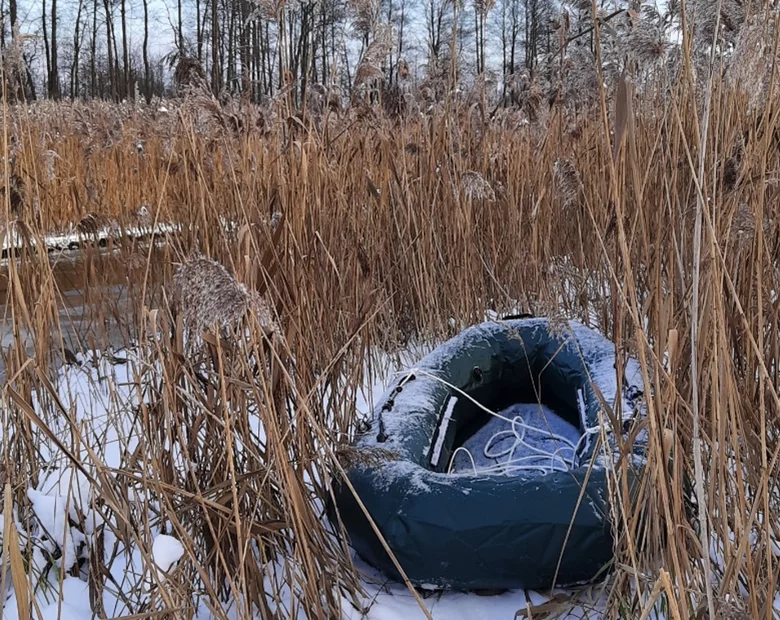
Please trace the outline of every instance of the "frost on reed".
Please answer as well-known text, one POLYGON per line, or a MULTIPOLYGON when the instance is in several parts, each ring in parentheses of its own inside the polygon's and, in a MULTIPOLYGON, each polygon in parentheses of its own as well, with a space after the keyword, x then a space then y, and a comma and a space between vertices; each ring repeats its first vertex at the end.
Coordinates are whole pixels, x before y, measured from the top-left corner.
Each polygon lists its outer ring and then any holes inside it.
POLYGON ((577 39, 571 47, 564 63, 564 74, 560 87, 563 95, 563 102, 567 107, 586 108, 595 102, 598 94, 599 82, 596 60, 589 46, 577 39))
POLYGON ((723 179, 723 183, 725 190, 730 191, 735 188, 739 180, 744 154, 744 140, 741 135, 735 142, 731 154, 724 163, 723 179))
POLYGON ((27 41, 34 38, 29 35, 21 35, 20 26, 18 22, 13 28, 13 35, 10 43, 2 51, 0 55, 0 63, 2 67, 2 76, 6 83, 6 95, 7 101, 12 102, 24 99, 26 94, 25 78, 27 69, 26 65, 24 45, 27 41))
POLYGON ((353 26, 356 32, 366 37, 376 30, 380 16, 380 8, 378 0, 349 0, 348 5, 354 15, 353 26))
POLYGON ((138 225, 143 227, 148 226, 153 223, 153 218, 150 211, 148 204, 141 204, 132 214, 132 218, 138 225))
POLYGON ((553 168, 554 172, 555 185, 563 202, 564 207, 568 209, 574 206, 578 203, 578 199, 580 186, 580 179, 579 174, 573 162, 569 159, 559 159, 555 161, 553 168))
POLYGON ((250 291, 225 269, 223 265, 211 259, 201 256, 197 256, 188 260, 177 269, 173 278, 174 292, 177 308, 182 312, 185 327, 196 333, 215 327, 226 328, 235 327, 247 313, 254 313, 264 331, 268 336, 281 333, 264 298, 255 291, 250 291))
POLYGON ((374 38, 365 51, 356 70, 354 86, 359 101, 364 90, 384 77, 384 72, 381 65, 393 48, 393 37, 392 26, 387 24, 375 25, 374 32, 374 38))
POLYGON ((208 81, 204 70, 197 58, 182 55, 177 62, 174 74, 174 83, 179 94, 187 94, 193 91, 209 91, 208 81))
POLYGON ((105 215, 97 213, 89 213, 76 224, 76 229, 79 234, 84 237, 97 236, 103 233, 114 233, 118 232, 118 227, 116 223, 105 215))
POLYGON ((469 200, 479 201, 486 200, 490 202, 494 202, 496 198, 495 193, 489 182, 478 172, 474 171, 467 171, 462 175, 461 182, 461 188, 465 197, 469 200))
POLYGON ((387 463, 387 462, 400 460, 400 455, 396 452, 377 447, 358 449, 350 445, 342 445, 336 451, 336 457, 343 468, 364 467, 377 467, 387 463))
POLYGON ((12 218, 21 216, 24 203, 25 188, 23 180, 17 174, 9 174, 8 187, 4 186, 0 187, 0 207, 4 212, 6 200, 9 207, 12 218))
POLYGON ((731 230, 731 237, 739 247, 744 247, 752 240, 756 232, 756 223, 754 213, 746 202, 741 202, 738 207, 732 221, 731 230))
POLYGON ((728 599, 724 598, 719 602, 719 606, 716 615, 717 620, 751 620, 751 615, 745 608, 745 602, 738 598, 728 599))
POLYGON ((46 181, 50 183, 56 180, 56 170, 55 166, 56 160, 60 159, 56 151, 49 149, 43 152, 43 162, 46 173, 45 175, 46 181))
POLYGON ((642 68, 654 65, 662 61, 665 57, 670 45, 664 26, 664 22, 655 7, 643 6, 641 17, 633 21, 633 26, 624 39, 625 51, 638 62, 642 68))
POLYGON ((718 22, 718 8, 720 4, 720 28, 717 34, 719 39, 721 38, 726 42, 732 42, 745 18, 745 9, 742 2, 738 0, 697 0, 686 4, 686 8, 689 12, 689 19, 693 19, 694 27, 694 44, 695 48, 707 49, 713 44, 716 33, 715 29, 718 22))
MULTIPOLYGON (((747 107, 749 112, 753 113, 762 110, 770 94, 769 90, 773 69, 778 59, 774 52, 775 25, 777 20, 775 15, 766 16, 762 13, 752 17, 739 31, 726 75, 727 84, 740 90, 748 96, 747 107)), ((776 84, 774 90, 775 95, 778 88, 776 84)))
POLYGON ((311 84, 307 92, 307 104, 309 109, 309 113, 319 117, 323 115, 327 109, 334 113, 341 113, 343 96, 341 89, 338 85, 329 86, 317 83, 311 84))

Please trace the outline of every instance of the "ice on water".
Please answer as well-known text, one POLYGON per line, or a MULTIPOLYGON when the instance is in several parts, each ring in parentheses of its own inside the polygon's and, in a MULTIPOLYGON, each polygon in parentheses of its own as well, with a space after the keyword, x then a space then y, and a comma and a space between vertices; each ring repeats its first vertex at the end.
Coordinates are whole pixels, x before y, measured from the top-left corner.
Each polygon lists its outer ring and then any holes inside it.
POLYGON ((473 466, 468 454, 460 449, 452 460, 451 472, 456 473, 488 473, 517 475, 535 471, 542 473, 553 469, 564 470, 571 467, 574 456, 574 448, 578 443, 582 434, 578 428, 561 417, 547 406, 537 403, 518 403, 498 412, 503 418, 516 421, 514 425, 505 419, 494 417, 462 444, 475 460, 473 466))

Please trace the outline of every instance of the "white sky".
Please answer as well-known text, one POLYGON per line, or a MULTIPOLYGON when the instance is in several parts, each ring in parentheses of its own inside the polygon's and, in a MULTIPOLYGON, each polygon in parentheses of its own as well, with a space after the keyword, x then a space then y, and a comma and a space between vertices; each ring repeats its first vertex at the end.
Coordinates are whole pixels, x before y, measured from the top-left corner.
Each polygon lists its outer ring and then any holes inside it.
MULTIPOLYGON (((158 58, 172 51, 175 46, 174 26, 177 20, 177 0, 149 0, 150 26, 149 54, 151 58, 158 58)), ((41 34, 41 14, 43 3, 39 0, 19 0, 19 15, 23 33, 35 35, 32 44, 36 46, 38 61, 43 62, 43 40, 41 34)), ((143 0, 127 0, 127 15, 130 50, 140 50, 143 39, 143 0)), ((58 0, 59 34, 61 49, 71 42, 74 32, 74 25, 79 0, 58 0)), ((421 4, 419 0, 418 15, 410 15, 405 28, 405 45, 424 55, 426 44, 421 4)), ((185 36, 191 34, 194 27, 194 0, 183 0, 184 6, 185 36)), ((102 11, 102 0, 98 0, 98 27, 104 37, 105 29, 101 22, 102 11)), ((112 0, 115 5, 115 20, 118 30, 120 22, 118 0, 112 0)), ((488 46, 497 43, 494 37, 488 37, 488 46)), ((83 0, 88 4, 91 12, 93 0, 83 0)), ((359 43, 355 48, 349 40, 349 49, 359 49, 359 43)), ((465 8, 471 13, 470 1, 465 8)), ((494 13, 493 20, 498 20, 498 13, 494 13)), ((49 7, 51 0, 44 0, 49 7)), ((87 28, 91 29, 91 19, 87 28)))
MULTIPOLYGON (((149 51, 151 59, 156 60, 175 49, 174 26, 177 20, 177 0, 149 0, 150 22, 150 32, 149 51)), ((405 30, 405 44, 409 51, 407 59, 413 65, 425 59, 426 41, 423 7, 426 0, 407 0, 407 6, 413 3, 417 5, 414 11, 409 11, 410 15, 405 30)), ((42 65, 44 56, 41 32, 41 12, 43 4, 40 0, 19 0, 19 17, 23 25, 23 32, 36 35, 34 44, 37 50, 37 62, 42 65)), ((132 52, 139 54, 143 39, 143 0, 126 0, 128 13, 129 45, 132 52)), ((487 66, 500 72, 501 57, 499 36, 492 29, 500 23, 500 6, 489 15, 486 35, 488 50, 487 66)), ((60 14, 60 41, 62 46, 71 41, 74 33, 74 23, 79 0, 58 0, 58 10, 60 14)), ((183 0, 184 6, 185 35, 190 35, 194 26, 194 0, 183 0)), ((350 60, 352 70, 360 48, 356 39, 348 39, 348 49, 356 56, 350 60)), ((466 60, 474 60, 474 41, 467 41, 466 60)), ((103 0, 98 0, 98 25, 103 37, 105 28, 101 24, 103 0)), ((473 21, 472 2, 466 0, 464 9, 473 21)), ((115 20, 119 25, 119 0, 111 0, 115 5, 115 20)), ((660 0, 659 5, 661 10, 665 9, 666 0, 660 0)), ((91 7, 94 0, 83 0, 91 7)), ((51 0, 45 0, 50 7, 51 0)), ((205 7, 208 0, 202 0, 205 7)))

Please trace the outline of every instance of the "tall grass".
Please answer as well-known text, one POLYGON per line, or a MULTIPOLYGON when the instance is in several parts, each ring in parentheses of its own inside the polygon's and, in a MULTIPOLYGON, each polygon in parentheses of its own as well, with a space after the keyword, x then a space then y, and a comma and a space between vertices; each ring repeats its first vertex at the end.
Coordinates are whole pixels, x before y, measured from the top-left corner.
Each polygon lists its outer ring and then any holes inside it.
MULTIPOLYGON (((92 508, 103 514, 115 540, 150 554, 152 531, 165 530, 182 540, 186 554, 178 571, 129 604, 191 618, 194 592, 221 618, 223 601, 234 600, 241 617, 254 605, 263 617, 341 617, 344 605, 360 605, 359 588, 346 548, 322 524, 336 447, 347 441, 356 424, 355 397, 379 351, 394 352, 412 342, 435 343, 493 311, 520 308, 542 315, 583 319, 614 339, 622 353, 638 355, 652 393, 647 394, 651 440, 649 467, 638 496, 630 500, 616 477, 614 519, 620 524, 615 577, 609 581, 609 616, 643 617, 656 602, 674 619, 736 610, 756 618, 771 618, 778 577, 778 357, 778 178, 777 117, 772 98, 759 116, 745 105, 745 95, 714 76, 706 124, 692 74, 655 91, 621 96, 601 90, 601 108, 575 118, 555 105, 546 124, 517 125, 507 113, 491 120, 465 104, 436 105, 427 114, 405 119, 332 114, 310 128, 271 109, 166 102, 166 113, 147 107, 68 104, 7 108, 6 187, 13 176, 23 188, 21 203, 5 194, 6 229, 22 230, 25 243, 3 273, 3 331, 13 333, 13 345, 3 351, 3 478, 22 523, 32 515, 26 490, 38 483, 49 465, 39 443, 56 441, 47 428, 62 429, 56 453, 70 455, 93 486, 92 508), (135 349, 128 395, 106 397, 133 422, 119 439, 121 459, 109 467, 77 408, 58 397, 51 382, 67 344, 62 257, 45 253, 39 241, 46 232, 66 229, 92 212, 131 227, 145 204, 152 221, 182 224, 163 246, 117 241, 108 252, 84 250, 87 336, 76 344, 97 351, 109 345, 109 323, 135 349), (284 336, 271 339, 252 317, 220 334, 205 335, 195 353, 185 352, 183 314, 174 302, 173 272, 195 249, 225 265, 241 284, 266 296, 284 336), (712 593, 704 580, 711 553, 712 593)), ((117 589, 93 555, 84 567, 97 602, 104 589, 117 589)))

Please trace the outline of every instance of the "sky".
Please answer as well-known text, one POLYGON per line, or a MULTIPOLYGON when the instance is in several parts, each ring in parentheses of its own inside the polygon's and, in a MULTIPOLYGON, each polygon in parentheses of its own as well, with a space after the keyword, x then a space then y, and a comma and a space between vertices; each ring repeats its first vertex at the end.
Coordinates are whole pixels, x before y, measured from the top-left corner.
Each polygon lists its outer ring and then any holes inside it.
MULTIPOLYGON (((161 58, 175 49, 174 25, 176 21, 177 0, 149 0, 151 29, 149 47, 150 58, 154 61, 161 58)), ((45 60, 41 30, 41 11, 43 4, 40 0, 18 0, 20 20, 24 24, 23 32, 36 35, 31 43, 36 49, 37 74, 41 75, 45 60)), ((422 62, 425 56, 426 40, 422 10, 425 0, 417 0, 417 15, 409 19, 405 31, 405 45, 416 52, 410 51, 407 59, 414 69, 415 61, 422 62)), ((143 38, 143 0, 127 0, 130 50, 140 50, 143 38)), ((491 27, 498 24, 501 10, 497 7, 488 18, 487 37, 487 68, 501 72, 500 39, 491 32, 491 27)), ((73 25, 78 8, 78 0, 57 0, 60 14, 60 34, 61 44, 66 40, 70 41, 74 32, 73 25)), ((185 15, 185 36, 191 33, 187 25, 192 25, 194 21, 194 0, 183 0, 185 15)), ((360 44, 356 38, 348 40, 348 48, 354 57, 349 60, 353 69, 360 52, 360 44)), ((470 40, 467 58, 474 59, 474 42, 470 40)), ((466 11, 473 16, 472 1, 466 0, 466 11)), ((661 0, 659 7, 662 11, 665 7, 666 0, 661 0)), ((114 19, 119 22, 118 8, 114 19)), ((52 0, 45 0, 49 7, 52 0)), ((119 0, 112 0, 116 6, 119 0)), ((91 4, 93 0, 83 0, 91 4)), ((97 22, 100 28, 100 16, 97 22)), ((100 5, 103 0, 97 0, 100 5)), ((616 0, 606 0, 611 3, 616 0)))
MULTIPOLYGON (((150 31, 149 54, 152 59, 158 59, 174 50, 175 46, 174 25, 177 19, 177 0, 149 0, 149 6, 151 27, 150 31)), ((41 69, 44 65, 45 59, 41 26, 41 14, 43 3, 39 0, 18 0, 20 20, 22 24, 22 32, 33 36, 33 40, 27 45, 32 45, 35 50, 36 63, 41 69)), ((60 26, 59 34, 61 49, 72 40, 79 0, 57 0, 60 26)), ((140 50, 143 38, 143 0, 127 0, 128 13, 129 43, 130 50, 140 50)), ((420 15, 410 19, 405 28, 405 43, 408 47, 416 49, 421 57, 426 47, 424 27, 420 15)), ((191 33, 188 27, 194 23, 194 4, 192 0, 184 0, 185 22, 185 36, 191 33)), ((348 48, 354 55, 351 61, 353 67, 360 51, 360 43, 356 40, 348 39, 348 48)), ((501 66, 497 55, 492 55, 487 64, 494 64, 496 69, 501 66)), ((102 11, 99 7, 98 28, 104 33, 100 18, 102 11)), ((115 15, 115 20, 119 26, 119 12, 117 8, 115 15)), ((416 59, 412 57, 407 59, 413 64, 416 59)), ((52 0, 44 0, 49 7, 52 0)), ((488 47, 493 43, 488 36, 488 47)), ((91 5, 93 0, 84 0, 91 5)), ((116 5, 119 0, 112 0, 116 5)), ((61 58, 65 56, 61 51, 61 58)))

